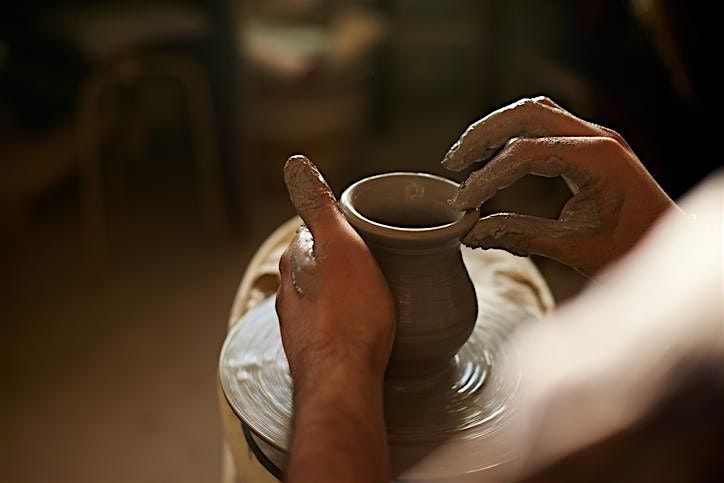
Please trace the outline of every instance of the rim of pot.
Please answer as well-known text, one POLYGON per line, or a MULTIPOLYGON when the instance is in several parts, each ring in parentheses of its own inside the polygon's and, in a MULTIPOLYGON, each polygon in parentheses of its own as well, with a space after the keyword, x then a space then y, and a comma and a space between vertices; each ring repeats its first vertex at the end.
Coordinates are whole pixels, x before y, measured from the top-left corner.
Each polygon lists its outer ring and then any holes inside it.
POLYGON ((479 219, 479 209, 457 212, 462 215, 456 220, 448 223, 426 227, 401 227, 373 220, 363 214, 353 205, 352 198, 354 194, 361 186, 386 178, 421 178, 437 183, 445 183, 452 188, 450 198, 460 184, 443 177, 428 173, 420 172, 391 172, 364 178, 354 183, 344 190, 340 198, 340 206, 345 216, 352 226, 366 234, 382 238, 389 238, 393 240, 404 240, 424 242, 437 241, 448 239, 460 239, 468 232, 479 219))

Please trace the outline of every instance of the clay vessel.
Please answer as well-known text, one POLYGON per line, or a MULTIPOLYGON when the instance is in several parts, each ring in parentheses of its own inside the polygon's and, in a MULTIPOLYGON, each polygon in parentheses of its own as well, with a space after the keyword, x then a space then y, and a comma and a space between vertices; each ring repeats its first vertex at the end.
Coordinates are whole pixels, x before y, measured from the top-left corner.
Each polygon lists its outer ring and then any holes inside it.
POLYGON ((437 176, 423 173, 406 173, 398 172, 369 177, 356 182, 344 191, 340 199, 340 206, 346 218, 366 242, 381 267, 395 299, 397 312, 397 328, 387 373, 388 378, 429 377, 447 370, 451 365, 453 357, 469 337, 476 325, 477 305, 475 290, 463 262, 460 250, 460 238, 469 231, 478 219, 478 211, 463 212, 452 209, 448 203, 459 186, 455 182, 437 176))

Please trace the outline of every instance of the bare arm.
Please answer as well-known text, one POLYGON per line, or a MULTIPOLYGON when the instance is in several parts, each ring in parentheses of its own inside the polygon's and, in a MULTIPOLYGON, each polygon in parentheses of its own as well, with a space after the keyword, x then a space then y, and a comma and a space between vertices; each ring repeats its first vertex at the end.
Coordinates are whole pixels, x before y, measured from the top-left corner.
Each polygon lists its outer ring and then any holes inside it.
POLYGON ((381 482, 390 480, 386 435, 384 427, 382 385, 380 378, 370 374, 350 373, 346 367, 341 366, 324 372, 324 376, 315 382, 309 381, 304 384, 295 384, 294 399, 295 403, 294 430, 290 451, 291 457, 286 472, 286 482, 381 482))
POLYGON ((383 412, 383 377, 391 349, 395 317, 394 305, 384 277, 368 248, 339 211, 333 195, 317 169, 303 156, 293 156, 285 166, 285 178, 293 204, 309 229, 301 228, 280 261, 281 285, 276 299, 284 348, 288 359, 294 386, 293 433, 285 479, 289 482, 383 482, 391 479, 383 412))
POLYGON ((724 173, 717 174, 684 199, 682 207, 696 215, 695 222, 670 211, 629 255, 601 276, 600 282, 554 314, 546 324, 531 324, 518 334, 515 343, 522 356, 520 394, 518 400, 516 446, 522 450, 521 462, 531 482, 585 481, 589 482, 618 481, 697 482, 722 481, 724 470, 721 449, 724 438, 724 335, 723 268, 724 173))

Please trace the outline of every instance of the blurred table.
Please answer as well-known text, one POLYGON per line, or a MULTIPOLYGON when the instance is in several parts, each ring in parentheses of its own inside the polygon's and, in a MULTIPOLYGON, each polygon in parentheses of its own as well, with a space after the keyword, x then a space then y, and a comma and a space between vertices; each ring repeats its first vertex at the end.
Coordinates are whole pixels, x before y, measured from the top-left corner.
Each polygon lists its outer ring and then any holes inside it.
MULTIPOLYGON (((463 256, 472 279, 484 281, 486 290, 496 290, 503 297, 511 301, 519 308, 529 313, 531 317, 539 318, 552 310, 554 303, 548 287, 533 263, 527 258, 517 257, 500 250, 474 250, 463 247, 463 256)), ((270 235, 255 253, 244 274, 233 304, 228 324, 229 328, 235 325, 244 314, 271 295, 275 293, 279 284, 278 261, 302 221, 296 217, 283 224, 270 235)), ((247 443, 240 421, 229 406, 219 383, 217 387, 225 439, 223 454, 222 483, 273 482, 277 481, 260 463, 247 443)))

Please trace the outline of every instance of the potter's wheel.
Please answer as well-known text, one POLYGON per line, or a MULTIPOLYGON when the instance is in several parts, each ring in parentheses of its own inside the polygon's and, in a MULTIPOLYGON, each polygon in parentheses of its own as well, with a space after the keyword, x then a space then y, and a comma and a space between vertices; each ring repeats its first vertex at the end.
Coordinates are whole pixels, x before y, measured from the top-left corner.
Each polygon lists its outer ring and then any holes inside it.
MULTIPOLYGON (((478 294, 479 314, 474 332, 456 356, 453 365, 445 372, 413 383, 389 381, 386 386, 385 414, 394 473, 402 480, 452 480, 464 473, 492 472, 516 455, 502 437, 509 418, 518 383, 515 367, 516 355, 504 349, 502 343, 514 327, 540 314, 506 296, 508 291, 497 289, 490 279, 498 274, 487 267, 475 266, 480 263, 465 249, 463 253, 478 294), (463 462, 450 455, 467 455, 463 462), (509 370, 498 370, 504 363, 509 370), (444 464, 452 458, 454 465, 444 464)), ((227 401, 249 431, 260 450, 276 466, 283 467, 287 449, 292 404, 291 381, 281 342, 273 296, 247 313, 229 332, 220 356, 220 378, 227 401)))

